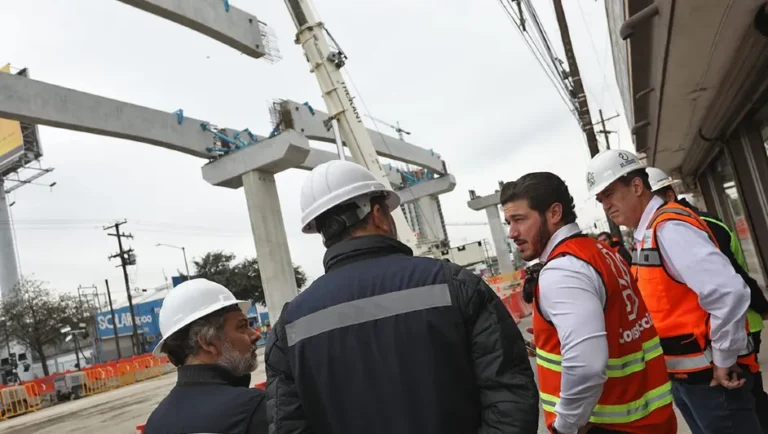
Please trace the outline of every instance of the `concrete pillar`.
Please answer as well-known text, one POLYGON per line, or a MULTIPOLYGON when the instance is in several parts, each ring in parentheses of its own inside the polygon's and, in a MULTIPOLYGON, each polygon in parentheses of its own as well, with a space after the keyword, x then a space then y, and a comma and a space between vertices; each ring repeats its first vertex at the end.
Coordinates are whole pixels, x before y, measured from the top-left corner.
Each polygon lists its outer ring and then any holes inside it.
POLYGON ((245 193, 256 250, 271 324, 275 324, 285 303, 291 301, 298 293, 293 266, 284 225, 274 174, 258 170, 252 170, 242 175, 242 180, 245 193))
POLYGON ((4 297, 10 294, 20 277, 19 275, 16 250, 11 223, 9 205, 6 198, 4 184, 0 178, 0 294, 4 297))
POLYGON ((493 205, 485 208, 498 261, 501 274, 502 273, 509 273, 514 271, 514 268, 510 258, 510 252, 506 241, 507 237, 500 219, 498 205, 493 205))

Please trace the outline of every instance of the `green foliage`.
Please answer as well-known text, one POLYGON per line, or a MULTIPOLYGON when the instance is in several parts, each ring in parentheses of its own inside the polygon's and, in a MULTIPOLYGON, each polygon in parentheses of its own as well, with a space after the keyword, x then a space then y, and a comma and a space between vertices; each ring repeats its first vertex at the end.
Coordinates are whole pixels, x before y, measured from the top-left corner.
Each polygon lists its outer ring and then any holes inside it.
MULTIPOLYGON (((237 263, 235 254, 220 251, 207 252, 203 257, 193 260, 194 270, 193 278, 204 278, 218 283, 228 288, 238 299, 249 300, 257 304, 265 306, 265 299, 258 259, 254 258, 245 258, 237 263)), ((299 266, 294 266, 297 287, 302 288, 307 280, 306 275, 299 266)), ((182 279, 186 281, 186 276, 180 272, 182 279)))
POLYGON ((69 294, 53 294, 42 281, 23 277, 14 288, 15 292, 11 295, 4 297, 0 303, 0 328, 2 328, 2 339, 20 343, 26 346, 37 354, 42 363, 44 374, 48 376, 48 368, 44 351, 44 347, 64 341, 65 336, 59 331, 64 325, 74 326, 81 320, 79 307, 76 297, 69 294))

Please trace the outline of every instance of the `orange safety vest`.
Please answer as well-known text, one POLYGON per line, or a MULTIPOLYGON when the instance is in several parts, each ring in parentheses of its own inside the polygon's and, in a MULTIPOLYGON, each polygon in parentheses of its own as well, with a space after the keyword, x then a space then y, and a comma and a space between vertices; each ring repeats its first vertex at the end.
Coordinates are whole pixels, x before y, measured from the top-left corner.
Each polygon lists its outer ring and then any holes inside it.
MULTIPOLYGON (((713 243, 717 246, 717 242, 705 223, 696 215, 677 203, 667 203, 658 209, 651 219, 642 242, 633 258, 632 271, 658 331, 665 356, 667 369, 671 378, 693 382, 705 382, 711 380, 712 370, 712 353, 710 335, 709 314, 700 306, 697 295, 690 287, 672 278, 664 266, 656 235, 658 226, 665 221, 681 221, 692 225, 708 234, 713 243)), ((748 350, 738 358, 738 363, 747 367, 752 373, 760 371, 753 345, 750 343, 748 350)), ((745 319, 745 332, 749 332, 745 319)))
MULTIPOLYGON (((584 235, 575 235, 560 242, 550 254, 548 260, 567 255, 573 256, 591 265, 601 277, 606 291, 606 303, 604 311, 608 348, 607 380, 604 385, 603 392, 590 417, 590 422, 607 429, 636 434, 671 434, 677 432, 677 424, 672 405, 672 389, 664 363, 660 341, 642 298, 625 262, 605 245, 584 235)), ((562 364, 561 346, 556 327, 542 316, 538 302, 536 302, 533 324, 540 395, 547 425, 551 433, 556 416, 554 409, 560 397, 562 364)), ((535 294, 538 300, 539 290, 537 285, 535 294)))

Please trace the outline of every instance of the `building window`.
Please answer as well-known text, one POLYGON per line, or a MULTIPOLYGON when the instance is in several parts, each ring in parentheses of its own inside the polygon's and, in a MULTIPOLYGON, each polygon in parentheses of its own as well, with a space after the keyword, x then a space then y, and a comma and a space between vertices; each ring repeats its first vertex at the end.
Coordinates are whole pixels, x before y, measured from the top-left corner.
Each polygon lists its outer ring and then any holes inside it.
POLYGON ((713 163, 712 173, 714 184, 715 193, 725 215, 721 216, 737 235, 740 241, 742 252, 750 275, 756 279, 761 286, 765 286, 765 279, 753 238, 736 184, 731 162, 724 152, 713 163))

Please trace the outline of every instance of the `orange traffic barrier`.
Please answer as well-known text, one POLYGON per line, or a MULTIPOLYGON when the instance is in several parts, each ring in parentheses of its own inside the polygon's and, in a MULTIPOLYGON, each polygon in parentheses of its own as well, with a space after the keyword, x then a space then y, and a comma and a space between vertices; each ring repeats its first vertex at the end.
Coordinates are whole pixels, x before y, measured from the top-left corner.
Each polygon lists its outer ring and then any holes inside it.
POLYGON ((0 390, 0 411, 5 418, 16 416, 27 412, 31 410, 28 397, 24 386, 13 386, 9 387, 6 387, 0 390))
POLYGON ((502 297, 502 302, 515 320, 519 320, 532 314, 532 309, 531 305, 525 302, 522 297, 522 289, 516 289, 510 294, 502 297))
POLYGON ((37 385, 34 383, 27 383, 22 386, 25 390, 27 397, 27 401, 31 411, 36 411, 42 407, 42 400, 37 385))
POLYGON ((144 433, 145 425, 146 424, 136 425, 136 434, 142 434, 144 433))
POLYGON ((256 383, 254 386, 254 388, 257 388, 262 390, 266 390, 266 382, 262 382, 260 383, 256 383))

